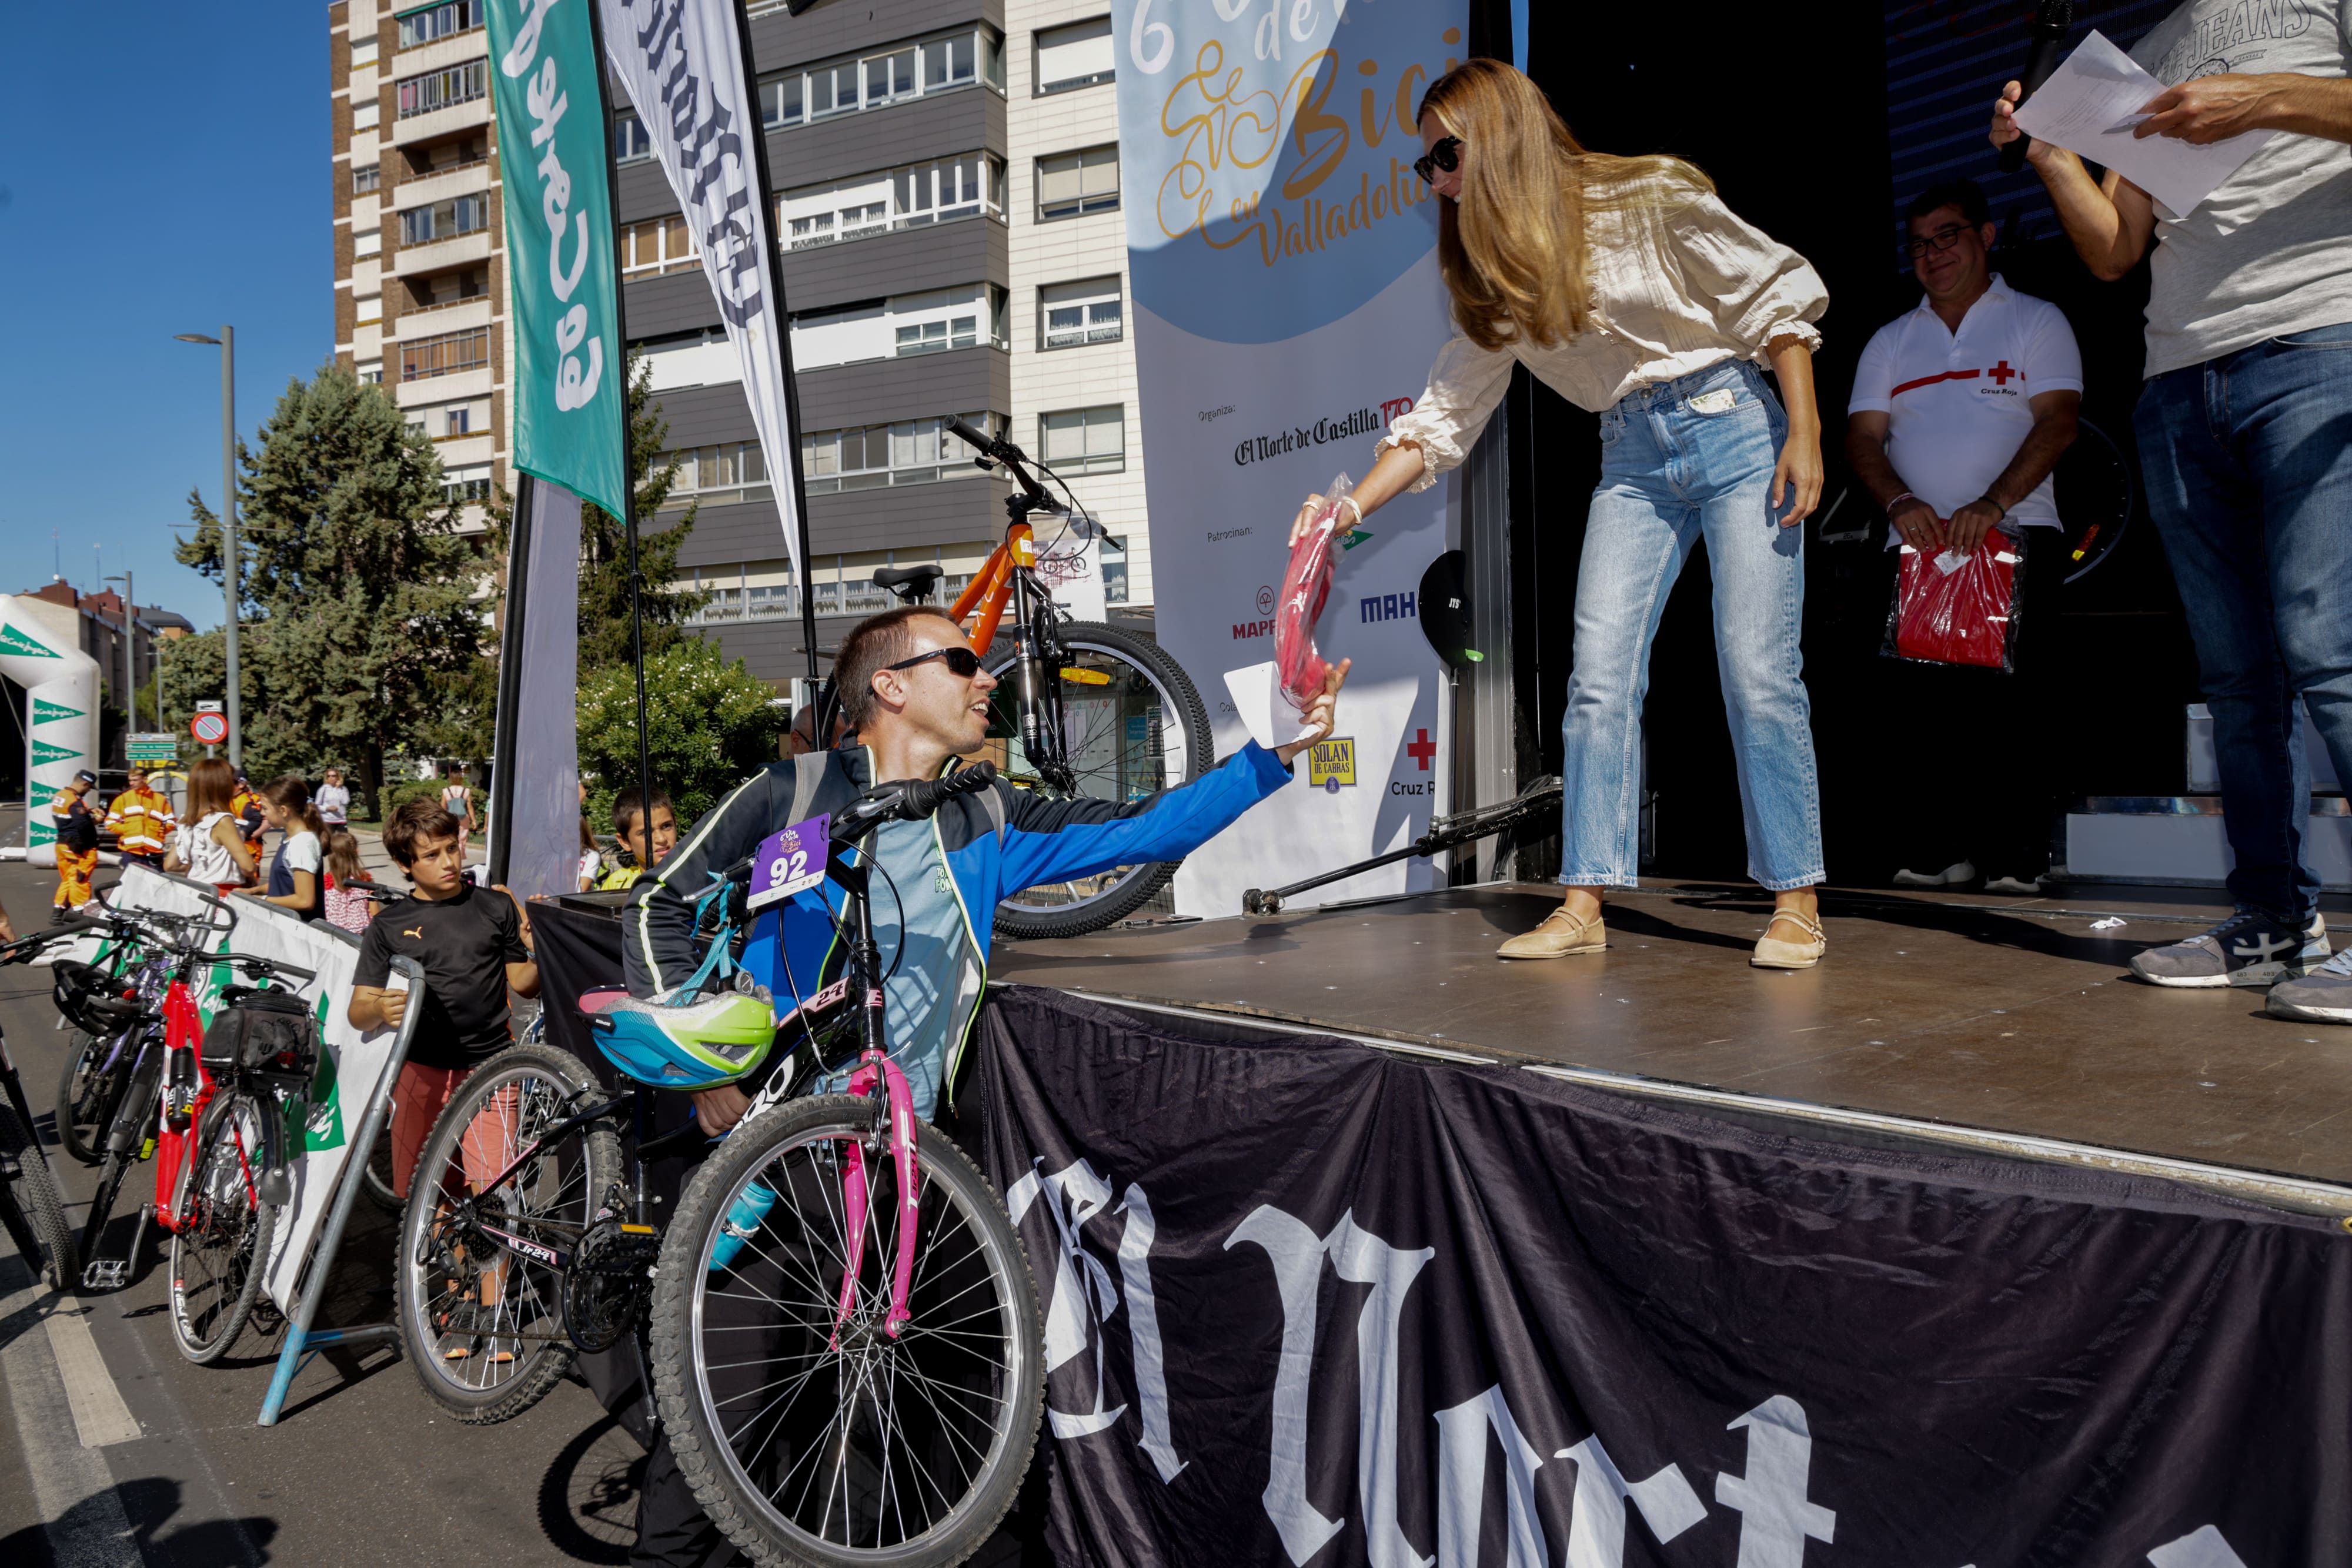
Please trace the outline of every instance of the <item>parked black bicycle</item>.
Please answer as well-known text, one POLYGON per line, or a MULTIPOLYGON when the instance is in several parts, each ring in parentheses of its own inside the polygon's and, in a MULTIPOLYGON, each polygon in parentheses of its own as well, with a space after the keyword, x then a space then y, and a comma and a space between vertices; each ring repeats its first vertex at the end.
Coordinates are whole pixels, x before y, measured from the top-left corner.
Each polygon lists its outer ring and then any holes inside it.
MULTIPOLYGON (((69 1289, 75 1276, 78 1252, 73 1233, 66 1220, 58 1188, 40 1141, 37 1123, 7 1046, 5 1030, 0 1030, 0 1089, 5 1089, 5 1103, 0 1103, 0 1223, 28 1264, 54 1289, 69 1289)), ((73 927, 54 927, 0 946, 0 965, 24 964, 54 945, 79 936, 73 927)))

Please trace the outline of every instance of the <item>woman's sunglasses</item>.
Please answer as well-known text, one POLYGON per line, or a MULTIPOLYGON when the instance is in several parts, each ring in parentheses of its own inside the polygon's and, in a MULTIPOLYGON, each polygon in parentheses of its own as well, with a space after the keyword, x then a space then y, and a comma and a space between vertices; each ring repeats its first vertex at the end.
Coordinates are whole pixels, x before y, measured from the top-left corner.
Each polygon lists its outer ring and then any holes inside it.
POLYGON ((952 646, 929 651, 911 658, 886 666, 889 671, 901 671, 935 660, 944 663, 954 674, 967 680, 975 676, 981 669, 981 661, 973 651, 967 647, 952 646))
POLYGON ((1453 172, 1459 167, 1458 152, 1462 143, 1460 138, 1449 136, 1441 139, 1433 145, 1428 153, 1414 161, 1412 168, 1424 184, 1433 184, 1434 172, 1453 172))

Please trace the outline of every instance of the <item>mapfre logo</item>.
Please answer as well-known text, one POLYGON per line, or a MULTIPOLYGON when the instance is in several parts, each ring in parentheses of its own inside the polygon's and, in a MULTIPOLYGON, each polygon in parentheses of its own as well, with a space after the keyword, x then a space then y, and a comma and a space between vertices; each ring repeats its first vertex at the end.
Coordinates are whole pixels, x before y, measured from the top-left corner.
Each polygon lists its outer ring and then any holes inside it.
POLYGON ((1275 628, 1274 615, 1277 596, 1274 586, 1262 584, 1255 596, 1258 619, 1233 623, 1232 635, 1234 640, 1245 640, 1272 634, 1275 628))

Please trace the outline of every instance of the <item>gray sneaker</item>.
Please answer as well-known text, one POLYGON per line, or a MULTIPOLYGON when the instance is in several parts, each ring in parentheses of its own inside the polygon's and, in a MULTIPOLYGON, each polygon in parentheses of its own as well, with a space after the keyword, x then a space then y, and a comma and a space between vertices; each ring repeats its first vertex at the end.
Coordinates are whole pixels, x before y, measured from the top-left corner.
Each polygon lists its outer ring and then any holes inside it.
POLYGON ((2352 1025, 2352 946, 2348 946, 2327 962, 2300 977, 2283 980, 2271 989, 2265 1009, 2272 1016, 2298 1021, 2352 1025))
POLYGON ((2303 976, 2330 960, 2324 917, 2315 914, 2306 930, 2282 924, 2256 911, 2242 910, 2197 937, 2141 952, 2129 963, 2134 975, 2153 985, 2179 988, 2265 987, 2285 978, 2303 976))

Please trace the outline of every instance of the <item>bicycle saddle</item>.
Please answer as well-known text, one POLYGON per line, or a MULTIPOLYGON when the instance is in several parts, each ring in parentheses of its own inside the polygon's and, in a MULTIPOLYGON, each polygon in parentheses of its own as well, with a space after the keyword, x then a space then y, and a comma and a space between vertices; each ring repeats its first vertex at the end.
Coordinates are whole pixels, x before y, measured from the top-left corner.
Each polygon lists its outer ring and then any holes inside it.
POLYGON ((944 576, 944 569, 936 563, 903 568, 887 568, 875 571, 871 580, 875 586, 894 592, 909 602, 928 597, 940 580, 944 576))

